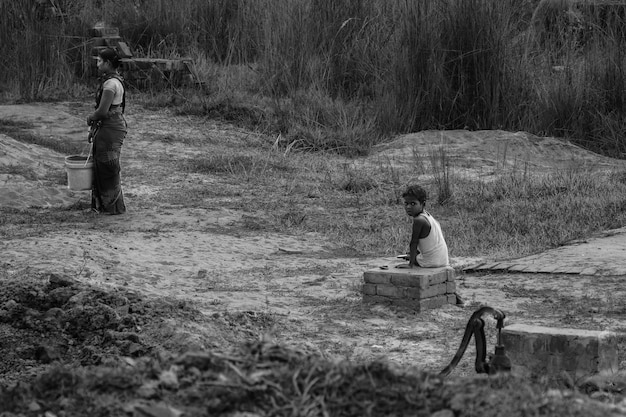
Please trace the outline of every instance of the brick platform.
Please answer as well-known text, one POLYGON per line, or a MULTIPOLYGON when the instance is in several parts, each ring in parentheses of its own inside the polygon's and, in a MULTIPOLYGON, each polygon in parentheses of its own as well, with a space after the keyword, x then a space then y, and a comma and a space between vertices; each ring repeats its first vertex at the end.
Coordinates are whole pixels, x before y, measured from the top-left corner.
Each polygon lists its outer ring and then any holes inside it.
POLYGON ((419 311, 436 308, 446 304, 456 304, 456 289, 454 273, 454 269, 450 267, 434 268, 414 268, 400 269, 391 267, 387 269, 372 269, 364 272, 363 297, 363 302, 386 304, 404 307, 419 311))
POLYGON ((581 378, 597 374, 611 374, 618 371, 617 342, 616 336, 613 332, 546 327, 518 324, 514 324, 502 328, 502 343, 512 363, 512 372, 518 375, 529 377, 529 376, 558 375, 565 371, 575 380, 581 378))

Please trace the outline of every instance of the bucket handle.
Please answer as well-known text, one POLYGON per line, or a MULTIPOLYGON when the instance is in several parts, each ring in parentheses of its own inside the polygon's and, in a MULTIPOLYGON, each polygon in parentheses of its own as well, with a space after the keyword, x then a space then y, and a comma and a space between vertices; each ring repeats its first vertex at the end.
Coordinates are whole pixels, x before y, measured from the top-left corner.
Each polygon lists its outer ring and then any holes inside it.
POLYGON ((91 142, 89 145, 89 150, 85 163, 83 167, 86 167, 89 162, 90 159, 92 155, 92 151, 93 145, 91 142))

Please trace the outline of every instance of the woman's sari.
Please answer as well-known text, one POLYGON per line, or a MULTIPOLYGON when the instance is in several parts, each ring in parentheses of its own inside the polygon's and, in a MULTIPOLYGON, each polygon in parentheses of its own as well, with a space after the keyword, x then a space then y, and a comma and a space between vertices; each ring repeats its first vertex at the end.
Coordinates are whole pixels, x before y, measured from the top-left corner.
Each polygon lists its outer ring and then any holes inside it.
MULTIPOLYGON (((94 180, 91 198, 91 207, 93 211, 111 214, 123 214, 126 210, 121 186, 120 167, 120 158, 121 150, 127 131, 127 125, 123 114, 124 102, 119 106, 111 106, 107 118, 99 121, 93 137, 94 180)), ((102 92, 99 90, 96 100, 98 105, 102 92)))

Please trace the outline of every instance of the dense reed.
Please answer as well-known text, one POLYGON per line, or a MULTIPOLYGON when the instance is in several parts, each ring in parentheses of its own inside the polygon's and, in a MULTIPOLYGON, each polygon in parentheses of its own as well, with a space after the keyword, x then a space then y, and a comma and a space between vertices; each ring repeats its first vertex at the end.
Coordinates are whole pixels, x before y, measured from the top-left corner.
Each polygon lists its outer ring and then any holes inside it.
POLYGON ((577 6, 567 11, 556 9, 569 2, 543 1, 541 10, 534 14, 538 0, 517 1, 513 0, 340 0, 195 0, 55 1, 56 8, 38 7, 36 2, 0 1, 0 90, 4 96, 32 100, 59 98, 71 91, 77 80, 85 80, 88 29, 100 20, 117 27, 140 56, 168 57, 191 56, 197 58, 200 73, 209 78, 216 65, 227 71, 234 64, 251 67, 254 83, 238 100, 246 107, 245 96, 262 95, 274 99, 269 111, 283 119, 277 128, 289 142, 310 149, 336 149, 356 155, 390 134, 433 128, 504 129, 567 137, 595 151, 621 157, 626 149, 621 135, 625 122, 624 9, 577 6), (564 20, 550 15, 575 16, 564 20), (549 19, 559 25, 546 28, 549 19))

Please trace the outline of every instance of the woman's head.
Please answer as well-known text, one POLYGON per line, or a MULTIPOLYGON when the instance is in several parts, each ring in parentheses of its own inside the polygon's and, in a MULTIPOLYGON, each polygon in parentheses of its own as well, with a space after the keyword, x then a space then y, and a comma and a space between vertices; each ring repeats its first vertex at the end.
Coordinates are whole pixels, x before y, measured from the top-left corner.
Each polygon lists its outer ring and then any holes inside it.
POLYGON ((100 51, 98 55, 99 60, 98 61, 98 68, 100 68, 102 64, 109 64, 112 70, 116 70, 120 65, 121 61, 117 53, 113 48, 107 48, 100 51))

